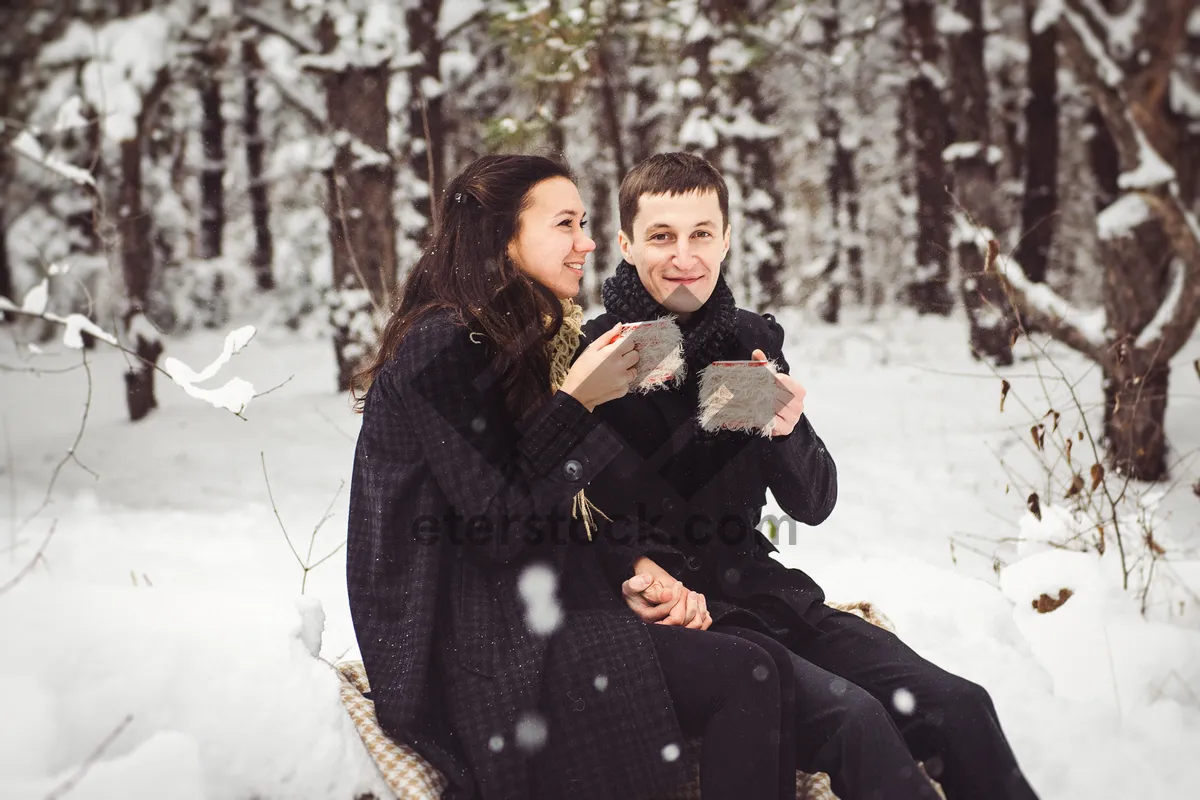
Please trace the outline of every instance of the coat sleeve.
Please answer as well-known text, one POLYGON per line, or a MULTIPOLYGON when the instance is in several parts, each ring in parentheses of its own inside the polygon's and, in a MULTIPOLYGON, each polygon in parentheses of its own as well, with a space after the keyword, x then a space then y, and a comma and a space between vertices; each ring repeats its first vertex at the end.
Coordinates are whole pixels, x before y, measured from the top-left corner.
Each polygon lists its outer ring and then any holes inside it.
POLYGON ((380 391, 393 394, 402 405, 419 439, 428 466, 451 506, 444 523, 461 525, 466 553, 495 563, 510 563, 555 540, 564 542, 571 500, 620 451, 619 439, 570 394, 557 392, 515 428, 505 406, 501 387, 483 343, 475 343, 468 329, 443 316, 416 323, 403 340, 380 391))
MULTIPOLYGON (((805 413, 791 433, 762 441, 760 445, 762 470, 768 487, 784 511, 793 518, 808 525, 818 525, 831 514, 837 499, 837 473, 834 461, 805 413)), ((777 364, 781 373, 790 374, 790 368, 783 354, 784 330, 771 314, 762 314, 767 325, 766 342, 762 348, 777 364)))

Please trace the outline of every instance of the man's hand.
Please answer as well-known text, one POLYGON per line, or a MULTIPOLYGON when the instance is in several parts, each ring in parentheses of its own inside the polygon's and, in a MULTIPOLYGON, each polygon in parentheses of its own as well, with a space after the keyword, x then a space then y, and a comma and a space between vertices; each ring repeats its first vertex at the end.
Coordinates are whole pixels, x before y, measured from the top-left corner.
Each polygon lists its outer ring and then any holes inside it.
POLYGON ((668 576, 665 583, 658 580, 652 572, 643 570, 622 584, 622 594, 628 606, 641 620, 658 624, 673 625, 705 630, 713 623, 703 595, 689 590, 681 583, 668 576))
MULTIPOLYGON (((807 391, 793 378, 786 374, 778 373, 775 375, 776 391, 775 426, 772 432, 772 436, 781 436, 790 434, 798 423, 804 411, 804 399, 807 391)), ((755 349, 752 355, 752 360, 767 360, 765 353, 760 349, 755 349)))

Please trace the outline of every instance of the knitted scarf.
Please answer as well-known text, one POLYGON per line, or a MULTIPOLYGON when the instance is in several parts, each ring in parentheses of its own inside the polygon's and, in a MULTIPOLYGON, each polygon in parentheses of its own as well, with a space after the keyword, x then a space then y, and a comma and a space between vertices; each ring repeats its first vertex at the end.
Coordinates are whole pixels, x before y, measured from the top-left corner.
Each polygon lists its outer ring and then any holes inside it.
MULTIPOLYGON (((721 274, 712 294, 705 304, 680 326, 683 336, 684 357, 687 367, 685 382, 698 379, 699 372, 715 360, 720 360, 735 329, 736 313, 736 299, 721 274)), ((642 283, 634 266, 623 260, 602 286, 602 296, 606 311, 623 323, 656 319, 671 313, 656 301, 642 283)))
MULTIPOLYGON (((580 342, 583 320, 583 309, 568 298, 562 299, 563 313, 563 323, 557 333, 547 344, 547 351, 550 363, 550 377, 551 393, 557 392, 565 380, 580 342)), ((572 506, 572 517, 583 520, 586 533, 590 542, 595 525, 592 515, 592 510, 609 519, 606 515, 586 498, 585 493, 582 489, 574 498, 572 506)), ((547 325, 551 319, 546 317, 547 325)))

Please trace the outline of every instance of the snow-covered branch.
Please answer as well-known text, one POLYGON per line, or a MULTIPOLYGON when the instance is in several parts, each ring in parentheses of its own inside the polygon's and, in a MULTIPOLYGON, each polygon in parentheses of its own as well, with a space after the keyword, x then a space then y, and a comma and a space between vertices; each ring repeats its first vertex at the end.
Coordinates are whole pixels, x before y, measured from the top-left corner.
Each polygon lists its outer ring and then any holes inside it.
MULTIPOLYGON (((168 358, 164 367, 152 366, 179 386, 191 396, 240 416, 256 393, 252 384, 240 378, 233 378, 217 389, 206 389, 196 385, 212 378, 223 366, 253 338, 255 331, 254 326, 244 326, 227 335, 222 353, 202 371, 196 372, 178 359, 168 358)), ((63 326, 62 344, 66 347, 80 350, 83 346, 82 334, 87 334, 134 357, 138 357, 138 353, 122 345, 116 336, 104 330, 86 316, 79 314, 70 314, 64 317, 46 310, 48 298, 48 283, 45 279, 27 293, 20 306, 0 295, 0 320, 6 314, 35 318, 63 326)))
POLYGON ((240 12, 243 19, 265 31, 279 36, 304 53, 317 54, 321 52, 321 46, 305 31, 294 28, 283 21, 275 19, 268 13, 260 9, 249 7, 241 7, 240 12))
POLYGON ((1103 364, 1107 347, 1102 310, 1086 313, 1079 311, 1047 285, 1031 281, 1022 268, 1011 256, 1000 255, 999 243, 992 239, 986 242, 985 272, 996 275, 1001 282, 1013 306, 1027 319, 1057 340, 1103 364))

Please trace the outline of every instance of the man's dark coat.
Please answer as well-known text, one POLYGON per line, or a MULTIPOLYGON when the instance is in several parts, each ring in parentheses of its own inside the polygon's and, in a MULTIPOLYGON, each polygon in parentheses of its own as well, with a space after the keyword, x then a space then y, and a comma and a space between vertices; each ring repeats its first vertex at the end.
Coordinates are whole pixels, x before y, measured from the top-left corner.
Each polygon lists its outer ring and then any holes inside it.
MULTIPOLYGON (((677 551, 679 558, 650 554, 691 589, 704 593, 714 621, 748 626, 779 638, 809 630, 808 620, 826 613, 822 589, 803 571, 786 568, 768 555, 777 549, 758 529, 768 488, 788 516, 807 525, 817 525, 831 513, 838 495, 835 463, 804 414, 792 434, 771 439, 737 432, 706 433, 696 424, 699 376, 689 375, 682 386, 631 395, 598 406, 595 413, 625 440, 627 448, 602 471, 587 494, 608 515, 637 519, 660 529, 677 551)), ((737 309, 734 328, 720 360, 749 360, 754 349, 762 349, 785 373, 790 370, 782 352, 784 331, 773 316, 737 309)), ((585 345, 622 321, 606 312, 584 325, 585 345)))

